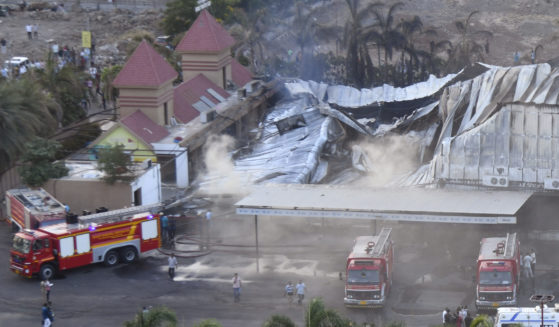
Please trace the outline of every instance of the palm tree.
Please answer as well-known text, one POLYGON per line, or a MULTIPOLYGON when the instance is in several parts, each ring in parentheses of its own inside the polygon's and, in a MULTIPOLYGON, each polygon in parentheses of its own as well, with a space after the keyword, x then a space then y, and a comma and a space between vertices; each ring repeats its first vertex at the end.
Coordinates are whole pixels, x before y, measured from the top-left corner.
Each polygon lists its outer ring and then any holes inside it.
POLYGON ((345 318, 341 316, 335 311, 331 309, 326 309, 324 304, 321 298, 313 298, 310 303, 305 313, 305 327, 343 327, 350 326, 350 321, 345 318))
POLYGON ((374 24, 365 24, 367 20, 372 16, 375 8, 383 5, 379 3, 368 4, 365 8, 361 9, 360 0, 345 0, 350 14, 350 18, 345 25, 344 30, 344 35, 343 40, 344 46, 347 50, 346 61, 346 69, 347 79, 350 84, 354 84, 357 87, 369 86, 373 83, 374 77, 374 67, 369 53, 368 44, 375 34, 374 28, 374 24))
POLYGON ((263 325, 263 327, 295 327, 295 325, 293 321, 288 317, 283 315, 272 315, 263 325))
POLYGON ((265 31, 266 24, 269 24, 270 20, 267 14, 266 7, 247 12, 237 8, 235 16, 241 27, 233 30, 232 35, 237 41, 236 45, 233 49, 236 59, 247 50, 250 52, 250 61, 253 72, 262 73, 262 66, 264 55, 263 35, 265 31))
POLYGON ((42 86, 63 109, 63 115, 59 117, 59 122, 63 125, 67 125, 86 116, 86 114, 81 104, 82 99, 88 99, 87 90, 84 82, 88 77, 86 74, 78 71, 71 65, 66 65, 60 69, 54 59, 54 54, 49 51, 45 65, 43 69, 32 70, 32 77, 42 86))
POLYGON ((489 50, 489 40, 493 35, 490 31, 484 30, 471 30, 471 21, 474 16, 480 12, 478 11, 473 11, 468 16, 465 21, 455 21, 455 25, 460 35, 460 39, 456 46, 452 50, 449 60, 449 65, 450 71, 456 71, 473 62, 483 60, 483 52, 487 53, 489 50), (486 41, 484 44, 478 43, 482 40, 486 41))
POLYGON ((11 166, 16 161, 23 150, 25 144, 36 136, 48 136, 57 128, 57 121, 56 117, 61 115, 61 108, 51 97, 43 92, 38 85, 26 78, 16 80, 0 82, 0 171, 3 171, 11 166))
POLYGON ((159 307, 153 308, 146 312, 142 311, 135 315, 134 320, 125 322, 124 325, 126 327, 149 327, 170 326, 172 327, 177 325, 177 321, 176 314, 168 308, 161 306, 163 307, 159 307))

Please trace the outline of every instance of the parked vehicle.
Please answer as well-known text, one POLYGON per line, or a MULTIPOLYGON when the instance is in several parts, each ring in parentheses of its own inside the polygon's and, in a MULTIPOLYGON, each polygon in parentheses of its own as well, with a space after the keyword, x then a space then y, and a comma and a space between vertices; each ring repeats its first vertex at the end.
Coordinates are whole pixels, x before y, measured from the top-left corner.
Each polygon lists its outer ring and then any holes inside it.
POLYGON ((378 236, 360 236, 355 239, 353 248, 347 259, 346 270, 346 280, 344 304, 349 307, 376 308, 384 306, 392 284, 393 244, 391 240, 391 228, 383 228, 378 236))
POLYGON ((35 229, 46 226, 50 224, 60 223, 65 221, 66 214, 64 205, 43 189, 13 189, 6 191, 6 211, 14 227, 14 230, 25 229, 35 229))
POLYGON ((140 253, 159 248, 161 244, 161 230, 159 222, 159 215, 151 212, 158 212, 159 208, 153 205, 127 208, 78 217, 76 222, 70 221, 38 228, 34 230, 26 229, 14 235, 10 261, 10 269, 15 273, 25 277, 37 276, 42 279, 51 279, 56 272, 87 265, 102 262, 107 266, 113 266, 120 262, 129 263, 135 261, 140 253))
POLYGON ((506 237, 495 237, 482 239, 480 245, 480 250, 477 262, 476 293, 476 307, 479 309, 495 309, 505 306, 513 306, 517 305, 517 297, 519 292, 520 274, 520 255, 519 251, 520 245, 516 233, 510 234, 507 233, 506 237))
POLYGON ((520 326, 524 327, 559 326, 559 305, 555 304, 554 308, 550 308, 544 305, 543 314, 543 326, 542 323, 542 310, 540 306, 528 307, 518 307, 498 308, 493 327, 505 327, 520 326))
POLYGON ((15 56, 10 59, 5 61, 5 65, 11 69, 12 69, 17 67, 18 68, 25 65, 26 66, 28 66, 30 63, 29 59, 26 57, 19 56, 15 56))

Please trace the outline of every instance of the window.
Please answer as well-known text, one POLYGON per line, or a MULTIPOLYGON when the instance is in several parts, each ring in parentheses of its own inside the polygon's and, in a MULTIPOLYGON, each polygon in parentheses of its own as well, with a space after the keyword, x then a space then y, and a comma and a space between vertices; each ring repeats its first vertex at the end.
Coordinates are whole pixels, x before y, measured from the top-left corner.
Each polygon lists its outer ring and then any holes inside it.
POLYGON ((152 239, 158 237, 158 231, 157 220, 152 220, 148 221, 142 222, 141 229, 142 227, 142 240, 152 239))
POLYGON ((31 245, 31 241, 28 240, 20 237, 16 235, 13 240, 13 249, 21 253, 25 254, 29 253, 29 252, 31 245))
POLYGON ((77 236, 76 237, 76 242, 77 252, 78 254, 90 252, 90 237, 89 233, 85 233, 87 234, 81 234, 77 236))
POLYGON ((60 255, 61 257, 65 257, 72 256, 74 253, 74 242, 73 237, 66 237, 68 238, 64 238, 60 239, 60 255))
POLYGON ((38 251, 42 250, 43 246, 43 242, 40 240, 35 240, 33 244, 33 251, 38 251))

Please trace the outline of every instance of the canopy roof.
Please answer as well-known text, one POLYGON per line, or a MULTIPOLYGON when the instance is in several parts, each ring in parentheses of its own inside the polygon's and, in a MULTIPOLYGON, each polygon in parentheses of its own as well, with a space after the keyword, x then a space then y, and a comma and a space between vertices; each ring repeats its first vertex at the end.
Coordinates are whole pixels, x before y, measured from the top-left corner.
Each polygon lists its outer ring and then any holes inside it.
POLYGON ((336 187, 324 185, 293 185, 270 185, 258 187, 249 195, 236 204, 238 214, 256 215, 261 214, 273 216, 297 216, 348 219, 376 219, 400 221, 466 223, 491 224, 516 224, 516 213, 529 198, 532 193, 502 191, 469 191, 447 190, 413 189, 369 189, 345 187, 336 187))

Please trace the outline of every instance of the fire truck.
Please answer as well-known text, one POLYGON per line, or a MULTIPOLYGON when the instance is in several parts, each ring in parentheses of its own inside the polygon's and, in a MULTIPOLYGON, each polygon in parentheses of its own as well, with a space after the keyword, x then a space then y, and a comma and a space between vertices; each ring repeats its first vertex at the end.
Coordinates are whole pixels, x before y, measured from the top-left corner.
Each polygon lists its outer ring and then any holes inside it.
POLYGON ((505 306, 515 306, 517 303, 517 298, 519 290, 520 274, 520 262, 519 243, 516 233, 511 234, 507 233, 506 237, 498 237, 484 238, 480 243, 480 250, 477 262, 476 291, 476 307, 479 309, 494 309, 505 306))
POLYGON ((140 253, 159 248, 161 244, 161 234, 158 211, 161 207, 157 205, 145 205, 78 217, 73 221, 69 221, 33 229, 25 229, 15 234, 10 259, 10 269, 15 273, 28 278, 36 275, 43 279, 51 279, 56 272, 95 263, 103 263, 107 266, 113 266, 120 262, 129 263, 135 261, 140 253))
POLYGON ((353 248, 347 259, 346 272, 346 281, 344 303, 347 307, 379 308, 384 306, 392 283, 393 245, 391 238, 391 228, 383 228, 378 236, 359 236, 355 239, 353 248))
POLYGON ((64 205, 43 189, 31 190, 33 189, 14 189, 6 191, 6 205, 7 213, 14 226, 14 230, 23 229, 35 229, 57 223, 64 222, 66 214, 64 205))
POLYGON ((559 305, 555 303, 555 307, 551 308, 544 306, 542 316, 542 310, 540 306, 530 307, 520 307, 498 308, 493 327, 523 326, 524 327, 554 327, 559 326, 559 305), (542 317, 543 319, 543 325, 542 322, 542 317))

